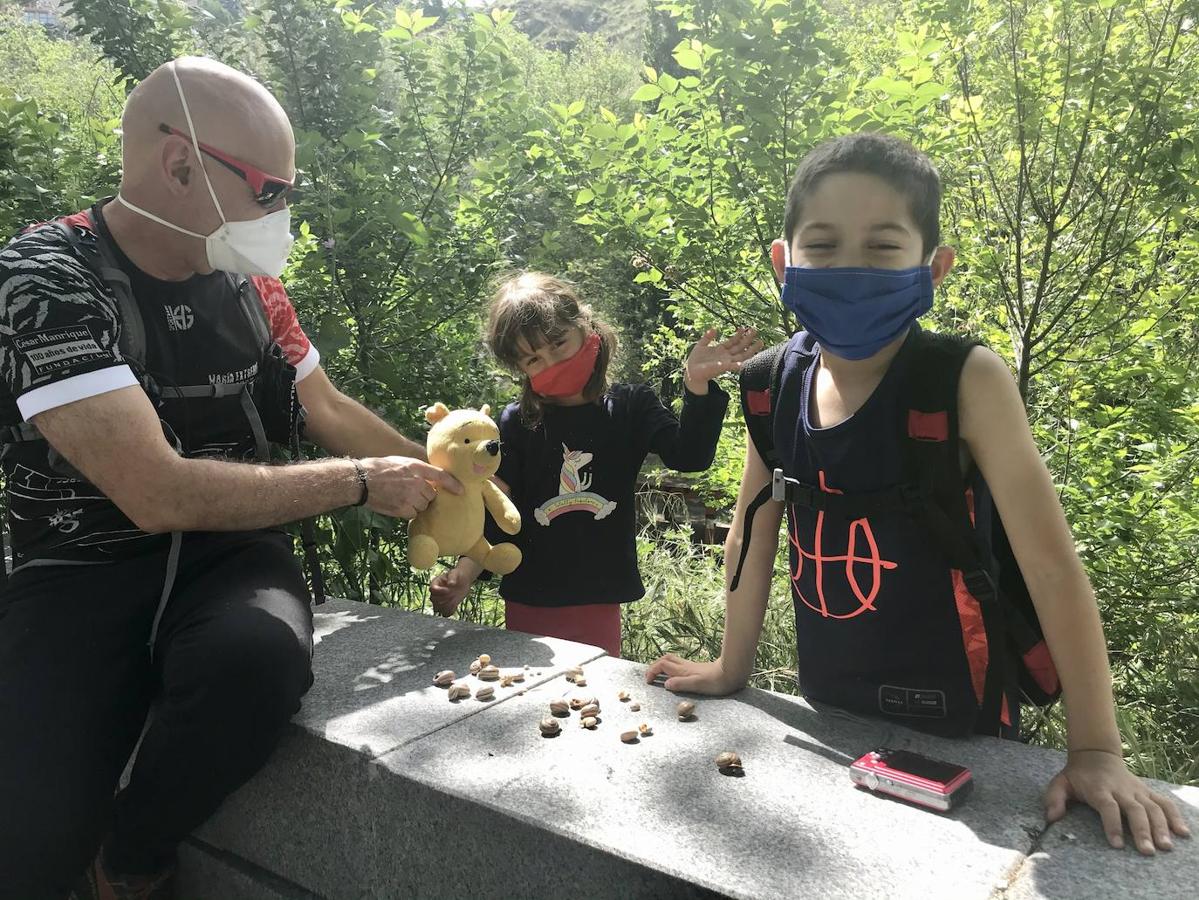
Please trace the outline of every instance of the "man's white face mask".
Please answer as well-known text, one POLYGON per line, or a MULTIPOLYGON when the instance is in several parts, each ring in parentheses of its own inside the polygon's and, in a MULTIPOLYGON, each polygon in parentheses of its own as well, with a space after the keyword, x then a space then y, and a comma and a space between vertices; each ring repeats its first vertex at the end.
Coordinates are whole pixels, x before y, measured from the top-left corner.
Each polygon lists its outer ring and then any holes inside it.
POLYGON ((211 269, 241 274, 278 277, 286 264, 294 238, 290 232, 290 209, 286 206, 257 219, 237 221, 227 221, 206 171, 188 106, 174 62, 171 68, 187 123, 194 151, 210 195, 222 223, 211 234, 203 235, 174 224, 134 205, 118 193, 116 200, 131 211, 183 234, 204 240, 208 262, 211 269))

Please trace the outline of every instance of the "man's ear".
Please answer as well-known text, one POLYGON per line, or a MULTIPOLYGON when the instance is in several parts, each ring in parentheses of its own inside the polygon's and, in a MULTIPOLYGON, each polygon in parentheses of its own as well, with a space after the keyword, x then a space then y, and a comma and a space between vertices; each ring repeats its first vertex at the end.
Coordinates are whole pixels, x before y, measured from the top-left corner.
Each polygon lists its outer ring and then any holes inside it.
POLYGON ((430 424, 435 424, 445 418, 449 413, 448 409, 442 402, 435 402, 432 406, 428 407, 425 413, 425 419, 430 424))
POLYGON ((784 280, 784 275, 786 263, 786 246, 783 238, 773 240, 770 251, 772 266, 777 281, 780 285, 784 280))
POLYGON ((186 193, 191 181, 194 166, 193 151, 189 144, 183 139, 173 135, 163 142, 160 160, 167 185, 171 193, 179 196, 186 193))
POLYGON ((953 247, 946 245, 941 245, 934 251, 930 264, 932 279, 934 286, 939 286, 942 280, 948 275, 952 268, 956 257, 956 253, 953 247))

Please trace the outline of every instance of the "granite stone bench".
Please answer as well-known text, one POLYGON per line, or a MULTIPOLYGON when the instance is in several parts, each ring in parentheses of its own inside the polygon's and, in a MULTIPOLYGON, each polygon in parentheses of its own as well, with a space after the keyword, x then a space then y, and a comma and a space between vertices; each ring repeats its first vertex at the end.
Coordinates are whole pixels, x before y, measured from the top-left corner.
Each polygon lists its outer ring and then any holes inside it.
MULTIPOLYGON (((698 698, 695 721, 680 723, 674 713, 678 698, 643 682, 643 666, 609 658, 594 647, 334 600, 317 608, 316 682, 290 732, 268 766, 237 793, 183 848, 179 896, 185 900, 442 897, 680 897, 703 896, 849 898, 1188 898, 1199 896, 1199 842, 1179 840, 1175 852, 1150 859, 1107 849, 1097 816, 1081 808, 1047 829, 1042 818, 1040 792, 1062 762, 1061 753, 992 739, 943 741, 883 723, 815 710, 797 698, 748 689, 725 699, 698 698), (970 766, 977 782, 971 797, 951 814, 937 814, 868 794, 850 784, 845 766, 860 754, 879 745, 911 749, 970 766), (485 651, 503 668, 528 669, 525 683, 496 690, 497 700, 448 702, 445 690, 431 685, 433 673, 449 667, 463 677, 471 660, 485 651), (575 692, 563 672, 585 664, 587 688, 603 705, 598 729, 585 732, 572 714, 557 737, 542 738, 537 725, 551 699, 575 692), (744 759, 745 777, 724 777, 712 763, 717 753, 732 749, 744 759), (635 744, 623 744, 618 735, 644 721, 655 733, 635 744), (616 698, 622 688, 642 705, 636 714, 616 698)), ((1192 828, 1199 833, 1199 788, 1157 785, 1178 799, 1192 828)))

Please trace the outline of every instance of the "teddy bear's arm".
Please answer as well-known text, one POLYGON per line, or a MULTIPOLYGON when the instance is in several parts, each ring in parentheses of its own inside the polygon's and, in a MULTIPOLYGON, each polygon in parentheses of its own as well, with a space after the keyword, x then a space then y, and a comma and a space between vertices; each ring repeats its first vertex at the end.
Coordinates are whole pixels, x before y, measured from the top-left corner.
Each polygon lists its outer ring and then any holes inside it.
POLYGON ((506 534, 515 535, 521 530, 521 518, 519 512, 509 498, 491 480, 482 482, 482 497, 487 510, 491 514, 499 528, 506 534))

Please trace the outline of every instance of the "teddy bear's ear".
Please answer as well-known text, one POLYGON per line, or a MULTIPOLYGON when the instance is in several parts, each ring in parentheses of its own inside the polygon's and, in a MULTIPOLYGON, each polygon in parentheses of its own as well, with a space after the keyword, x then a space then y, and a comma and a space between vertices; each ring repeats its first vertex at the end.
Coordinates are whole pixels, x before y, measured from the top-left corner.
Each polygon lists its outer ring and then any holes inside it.
POLYGON ((448 409, 442 402, 437 402, 427 408, 425 415, 426 421, 431 424, 436 424, 446 417, 449 413, 448 409))
POLYGON ((480 412, 485 416, 490 416, 491 408, 489 404, 485 404, 481 407, 480 412))

